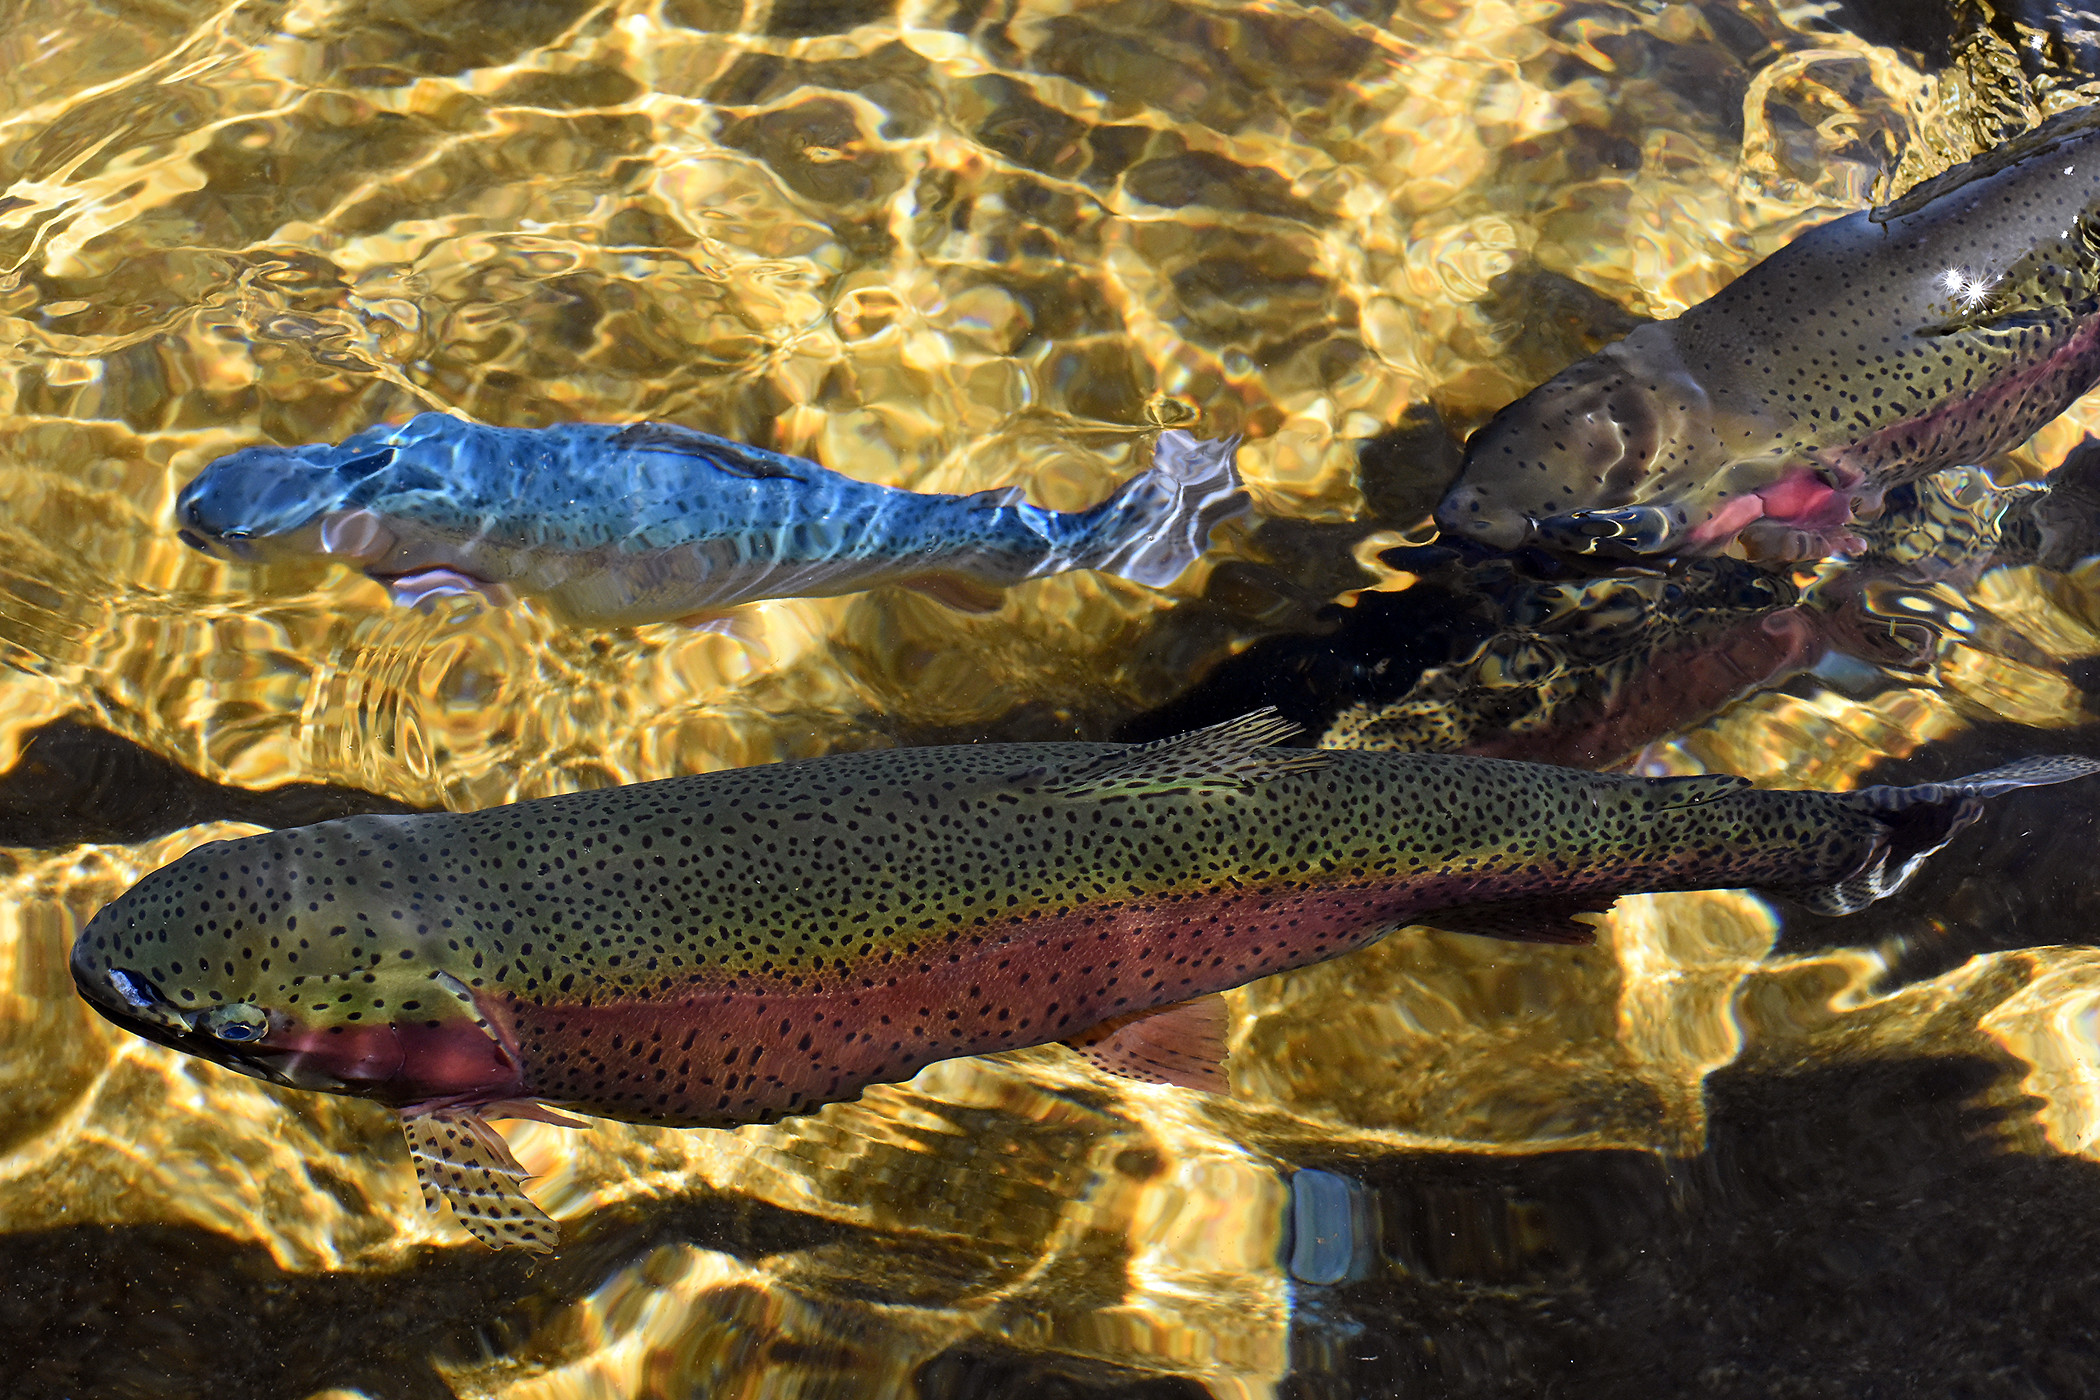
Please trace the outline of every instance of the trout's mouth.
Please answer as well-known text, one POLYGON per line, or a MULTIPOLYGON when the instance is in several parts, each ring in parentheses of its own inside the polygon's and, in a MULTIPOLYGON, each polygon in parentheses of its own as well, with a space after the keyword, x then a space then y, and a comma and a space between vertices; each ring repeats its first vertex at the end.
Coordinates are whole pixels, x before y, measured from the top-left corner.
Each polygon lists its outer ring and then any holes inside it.
POLYGON ((187 1010, 166 999, 150 981, 137 973, 116 969, 107 971, 100 986, 80 966, 74 969, 77 990, 99 1013, 122 1029, 151 1042, 187 1054, 199 1055, 254 1078, 292 1088, 340 1091, 341 1085, 287 1065, 260 1040, 249 1046, 231 1043, 200 1028, 211 1008, 187 1010))

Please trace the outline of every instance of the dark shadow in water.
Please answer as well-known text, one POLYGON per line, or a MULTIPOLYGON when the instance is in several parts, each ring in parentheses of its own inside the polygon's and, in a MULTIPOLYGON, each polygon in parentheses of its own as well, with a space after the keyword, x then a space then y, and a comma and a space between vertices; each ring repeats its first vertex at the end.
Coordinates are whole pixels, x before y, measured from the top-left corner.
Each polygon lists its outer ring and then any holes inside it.
MULTIPOLYGON (((2096 852, 2100 852, 2100 778, 2013 793, 1987 803, 1980 819, 1929 860, 1906 889, 1874 906, 1871 925, 1878 945, 1892 955, 1891 985, 1934 977, 1981 953, 2060 944, 2100 944, 2100 884, 2091 879, 2096 852)), ((1901 785, 1944 780, 2036 755, 2059 753, 2100 756, 2100 725, 2065 731, 2046 731, 2008 724, 1988 724, 1926 747, 1907 760, 1876 765, 1860 783, 1901 785)), ((1866 918, 1829 918, 1787 907, 1777 952, 1796 953, 1861 944, 1866 918)))
POLYGON ((1174 735, 1270 706, 1303 728, 1306 744, 1326 729, 1338 712, 1358 702, 1390 702, 1409 692, 1426 668, 1473 651, 1492 631, 1476 602, 1425 582, 1400 593, 1364 593, 1353 608, 1328 607, 1321 616, 1334 627, 1323 635, 1290 634, 1268 638, 1216 667, 1201 683, 1169 703, 1134 717, 1114 734, 1119 742, 1141 742, 1174 735))
MULTIPOLYGON (((1710 1082, 1711 1136, 1701 1156, 1674 1162, 1635 1152, 1580 1151, 1522 1156, 1415 1153, 1303 1161, 1363 1200, 1354 1264, 1339 1282, 1294 1284, 1291 1400, 1528 1394, 1572 1397, 2100 1394, 2100 1167, 2081 1159, 2008 1151, 2005 1092, 2022 1070, 2014 1060, 1943 1058, 1857 1065, 1775 1078, 1724 1070, 1710 1082)), ((0 1344, 10 1397, 278 1399, 337 1385, 408 1400, 449 1395, 430 1362, 514 1353, 557 1312, 659 1245, 687 1240, 748 1259, 824 1250, 852 1236, 851 1228, 732 1198, 701 1197, 609 1211, 579 1224, 559 1254, 538 1262, 467 1248, 425 1251, 399 1272, 374 1275, 287 1275, 261 1253, 187 1228, 82 1228, 0 1238, 0 1344)), ((1185 1379, 1106 1370, 975 1341, 928 1360, 914 1378, 923 1400, 1182 1400, 1202 1393, 1185 1379)), ((769 1336, 765 1301, 739 1286, 715 1291, 702 1324, 732 1332, 717 1379, 811 1344, 769 1336)), ((866 1342, 843 1312, 822 1392, 844 1398, 878 1393, 859 1369, 866 1342)))
POLYGON ((0 846, 52 848, 86 842, 137 843, 206 821, 237 821, 278 828, 365 813, 407 813, 423 810, 365 791, 301 782, 261 791, 215 784, 115 733, 68 718, 35 728, 26 739, 18 762, 0 777, 0 846))
POLYGON ((2090 1343, 2100 1310, 2100 1170, 2083 1159, 2019 1154, 1999 1146, 1998 1114, 1979 1100, 2014 1065, 1942 1058, 1850 1067, 1774 1079, 1723 1071, 1710 1082, 1711 1142, 1701 1157, 1675 1163, 1628 1152, 1526 1157, 1402 1156, 1330 1167, 1358 1179, 1372 1196, 1376 1235, 1365 1278, 1328 1287, 1298 1285, 1290 1400, 1505 1394, 1575 1397, 1734 1396, 2020 1396, 2100 1394, 2100 1353, 2090 1343))
POLYGON ((196 1229, 159 1226, 73 1228, 0 1237, 0 1392, 14 1400, 191 1400, 279 1400, 334 1386, 359 1389, 388 1400, 448 1400, 453 1393, 432 1366, 433 1359, 464 1362, 515 1350, 559 1309, 588 1295, 609 1275, 663 1244, 690 1241, 749 1260, 820 1246, 844 1233, 844 1227, 738 1197, 708 1197, 670 1202, 649 1211, 608 1211, 570 1228, 562 1250, 543 1260, 471 1246, 420 1251, 409 1266, 391 1273, 287 1274, 259 1247, 236 1244, 196 1229))

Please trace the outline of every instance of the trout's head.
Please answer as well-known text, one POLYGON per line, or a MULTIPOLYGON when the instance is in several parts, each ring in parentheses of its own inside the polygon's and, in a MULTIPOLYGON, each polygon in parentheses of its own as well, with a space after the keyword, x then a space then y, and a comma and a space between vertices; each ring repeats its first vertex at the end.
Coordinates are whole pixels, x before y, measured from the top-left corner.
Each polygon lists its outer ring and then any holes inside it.
POLYGON ((418 884, 415 858, 390 859, 403 817, 362 817, 205 845, 149 875, 94 916, 75 942, 70 965, 80 994, 110 1021, 148 1039, 276 1084, 374 1098, 396 1106, 505 1097, 520 1081, 515 1059, 473 985, 473 927, 452 900, 418 884))
POLYGON ((1699 474, 1713 465, 1711 415, 1706 393, 1680 366, 1664 324, 1641 328, 1507 406, 1469 440, 1458 482, 1435 513, 1441 530, 1505 551, 1532 545, 1560 553, 1631 557, 1678 552, 1701 520, 1699 474))
POLYGON ((1565 555, 1592 555, 1610 559, 1718 554, 1740 540, 1737 552, 1763 559, 1818 557, 1851 542, 1843 528, 1861 502, 1858 473, 1820 467, 1775 453, 1769 426, 1724 418, 1681 362, 1671 323, 1654 323, 1578 364, 1504 409, 1469 440, 1458 481, 1435 512, 1441 530, 1504 551, 1530 546, 1565 555))
POLYGON ((377 553, 379 529, 370 513, 354 509, 352 498, 377 473, 391 464, 396 454, 392 446, 353 439, 341 446, 249 447, 216 460, 181 490, 175 508, 179 537, 190 546, 218 558, 255 561, 301 553, 324 552, 361 556, 377 553))

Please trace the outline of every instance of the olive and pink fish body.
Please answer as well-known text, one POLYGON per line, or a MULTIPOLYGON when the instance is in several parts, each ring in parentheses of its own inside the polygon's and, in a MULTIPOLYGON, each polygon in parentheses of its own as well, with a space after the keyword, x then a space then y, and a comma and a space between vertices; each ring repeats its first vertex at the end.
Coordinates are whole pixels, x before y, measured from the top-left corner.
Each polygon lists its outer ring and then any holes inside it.
POLYGON ((1939 469, 1979 461, 2030 436, 2100 379, 2100 108, 2072 111, 1873 210, 1856 212, 1810 230, 1683 315, 1642 327, 1511 404, 1470 439, 1459 480, 1436 512, 1442 529, 1504 550, 1524 545, 1621 557, 1738 551, 1771 561, 1815 557, 1856 546, 1848 525, 1875 515, 1888 488, 1939 469))
POLYGON ((1571 913, 1605 908, 1621 892, 1751 885, 1792 890, 1839 909, 1877 897, 1974 814, 1979 794, 2091 771, 2082 761, 1878 801, 1870 795, 1754 791, 1732 778, 1647 780, 1448 755, 1334 752, 1268 747, 1288 726, 1253 717, 1157 745, 987 745, 866 752, 573 794, 464 814, 353 818, 204 846, 148 877, 97 916, 75 945, 75 981, 103 1013, 142 1034, 279 1082, 375 1097, 415 1119, 532 1103, 656 1125, 729 1125, 795 1114, 952 1057, 1099 1035, 1095 1028, 1345 953, 1409 922, 1574 943, 1590 933, 1571 913))

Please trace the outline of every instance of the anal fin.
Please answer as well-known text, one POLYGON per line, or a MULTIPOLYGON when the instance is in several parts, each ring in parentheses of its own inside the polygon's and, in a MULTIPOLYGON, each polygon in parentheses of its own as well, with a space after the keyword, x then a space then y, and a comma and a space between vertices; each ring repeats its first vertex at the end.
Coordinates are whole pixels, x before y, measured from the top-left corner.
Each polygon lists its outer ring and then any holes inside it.
POLYGON ((1097 1067, 1127 1078, 1223 1094, 1230 1090, 1225 1066, 1231 1018, 1222 996, 1210 995, 1183 1002, 1116 1017, 1070 1039, 1065 1044, 1097 1067))
POLYGON ((1445 931, 1481 935, 1505 940, 1566 945, 1585 945, 1595 942, 1596 927, 1573 917, 1582 913, 1604 913, 1616 901, 1616 893, 1590 892, 1570 895, 1548 896, 1455 907, 1416 916, 1412 922, 1445 931))
POLYGON ((403 1118, 403 1127, 426 1207, 436 1214, 440 1200, 449 1205, 456 1220, 474 1238, 494 1249, 517 1248, 537 1253, 550 1252, 560 1240, 557 1224, 524 1194, 521 1183, 528 1175, 500 1136, 476 1114, 454 1111, 403 1118))

